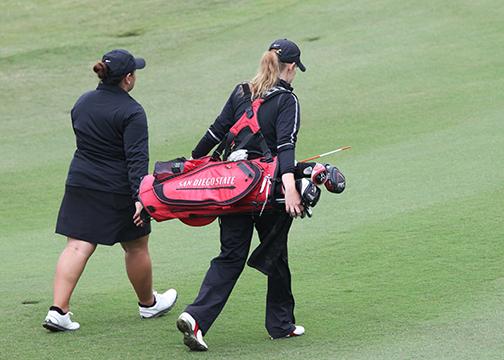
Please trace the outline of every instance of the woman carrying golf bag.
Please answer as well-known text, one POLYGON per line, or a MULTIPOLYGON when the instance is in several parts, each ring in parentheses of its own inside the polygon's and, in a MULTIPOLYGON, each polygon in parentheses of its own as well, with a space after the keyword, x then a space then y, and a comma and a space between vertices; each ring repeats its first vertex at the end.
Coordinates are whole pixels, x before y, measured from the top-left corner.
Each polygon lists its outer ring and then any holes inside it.
POLYGON ((152 288, 152 269, 148 246, 150 224, 145 224, 140 217, 142 206, 140 202, 135 202, 140 179, 148 172, 148 136, 146 115, 142 106, 127 94, 133 89, 136 79, 136 70, 146 67, 144 59, 133 57, 128 51, 118 49, 109 52, 92 68, 101 80, 96 90, 87 92, 78 99, 71 112, 72 124, 75 133, 77 147, 69 169, 65 190, 57 221, 56 232, 67 237, 67 243, 58 260, 54 281, 53 303, 43 323, 44 327, 51 331, 69 331, 79 329, 80 324, 71 320, 69 309, 70 297, 88 261, 98 244, 111 245, 119 242, 124 250, 127 275, 138 297, 139 313, 142 318, 157 317, 172 309, 178 295, 174 289, 158 295, 152 288))
MULTIPOLYGON (((260 255, 255 257, 255 266, 268 275, 268 284, 265 327, 272 339, 304 335, 304 327, 295 325, 294 310, 294 300, 291 290, 291 276, 288 263, 287 250, 287 238, 293 217, 301 216, 304 211, 300 195, 296 189, 294 176, 295 162, 295 145, 300 124, 298 99, 294 93, 291 84, 295 77, 297 68, 304 72, 305 68, 300 59, 300 50, 296 44, 286 39, 279 39, 272 43, 267 52, 263 53, 258 73, 250 82, 237 85, 227 101, 221 113, 207 131, 192 152, 192 158, 199 158, 207 155, 212 148, 222 141, 231 128, 250 106, 252 99, 267 98, 258 109, 258 118, 262 135, 271 154, 277 157, 279 172, 284 189, 285 203, 285 210, 254 215, 244 214, 219 216, 221 250, 219 255, 212 260, 197 297, 178 318, 177 327, 184 335, 184 342, 192 351, 206 351, 208 347, 203 338, 223 308, 246 263, 249 251, 254 228, 257 230, 261 243, 260 248, 260 255), (270 96, 276 91, 276 96, 270 96)), ((250 144, 245 147, 249 159, 262 153, 259 144, 250 144)))

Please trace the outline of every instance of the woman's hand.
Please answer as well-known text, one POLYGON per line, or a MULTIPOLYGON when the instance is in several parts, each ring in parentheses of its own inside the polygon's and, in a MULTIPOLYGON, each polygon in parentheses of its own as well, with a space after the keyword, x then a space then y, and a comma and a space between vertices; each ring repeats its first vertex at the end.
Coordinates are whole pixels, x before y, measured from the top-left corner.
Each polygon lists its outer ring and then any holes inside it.
POLYGON ((144 223, 140 216, 142 209, 143 211, 143 206, 141 202, 137 201, 135 203, 136 210, 134 215, 133 216, 133 220, 135 225, 138 227, 138 226, 143 227, 144 223))
POLYGON ((284 186, 285 196, 285 209, 287 213, 293 217, 301 216, 304 210, 301 202, 301 198, 295 186, 294 173, 287 173, 282 176, 282 182, 284 186))

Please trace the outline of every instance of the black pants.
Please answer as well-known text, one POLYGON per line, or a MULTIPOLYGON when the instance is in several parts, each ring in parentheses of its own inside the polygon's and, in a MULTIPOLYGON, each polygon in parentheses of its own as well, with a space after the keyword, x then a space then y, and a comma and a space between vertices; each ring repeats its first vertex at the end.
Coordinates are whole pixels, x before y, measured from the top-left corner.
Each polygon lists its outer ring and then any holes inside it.
POLYGON ((258 232, 261 243, 270 234, 273 227, 277 232, 275 238, 275 250, 280 251, 268 275, 268 286, 266 306, 266 318, 265 325, 268 332, 273 338, 285 336, 294 330, 294 300, 291 290, 291 276, 288 264, 287 247, 287 237, 292 220, 287 214, 283 213, 264 214, 260 217, 254 217, 247 215, 241 215, 221 216, 220 221, 220 231, 221 251, 218 257, 213 259, 201 286, 199 293, 195 301, 184 310, 195 318, 204 334, 206 333, 222 310, 245 265, 250 247, 254 226, 258 232), (274 228, 281 221, 284 226, 274 228))

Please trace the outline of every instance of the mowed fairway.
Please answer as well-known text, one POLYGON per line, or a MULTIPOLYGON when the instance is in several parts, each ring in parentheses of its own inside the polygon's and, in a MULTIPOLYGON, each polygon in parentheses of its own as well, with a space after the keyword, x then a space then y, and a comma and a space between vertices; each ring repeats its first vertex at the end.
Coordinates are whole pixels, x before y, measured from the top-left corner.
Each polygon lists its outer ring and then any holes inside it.
POLYGON ((316 1, 19 1, 3 0, 0 6, 0 245, 0 358, 15 359, 498 359, 504 358, 504 49, 504 2, 495 0, 466 1, 402 1, 398 0, 316 1), (354 148, 326 160, 339 166, 347 177, 348 188, 340 197, 325 192, 311 219, 295 220, 289 250, 298 323, 307 327, 306 337, 272 342, 263 327, 266 277, 247 267, 224 310, 206 337, 209 353, 189 354, 174 323, 179 313, 194 299, 211 258, 218 254, 218 225, 192 229, 175 220, 154 225, 151 240, 155 288, 161 290, 174 286, 180 294, 176 308, 166 316, 152 321, 139 320, 135 296, 126 276, 120 246, 97 248, 72 298, 72 309, 82 328, 76 333, 51 334, 40 326, 52 299, 52 279, 57 258, 66 241, 53 232, 68 166, 75 147, 69 112, 78 96, 97 85, 91 66, 110 48, 126 48, 147 59, 147 69, 139 71, 133 95, 145 107, 149 119, 151 162, 189 155, 196 142, 216 116, 236 83, 253 77, 260 56, 271 41, 284 36, 299 43, 307 73, 299 72, 294 84, 301 103, 302 125, 297 148, 298 160, 348 144, 354 148))

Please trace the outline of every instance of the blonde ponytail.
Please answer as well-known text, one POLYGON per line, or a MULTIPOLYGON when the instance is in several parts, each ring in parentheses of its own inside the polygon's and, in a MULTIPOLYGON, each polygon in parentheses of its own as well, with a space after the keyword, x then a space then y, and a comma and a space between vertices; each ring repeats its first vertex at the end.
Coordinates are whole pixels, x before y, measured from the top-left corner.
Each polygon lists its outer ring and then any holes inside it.
POLYGON ((277 84, 280 74, 283 69, 286 65, 280 62, 277 55, 275 50, 265 51, 260 61, 260 65, 257 73, 253 79, 250 82, 251 91, 252 95, 252 99, 256 99, 262 97, 266 92, 277 84))

